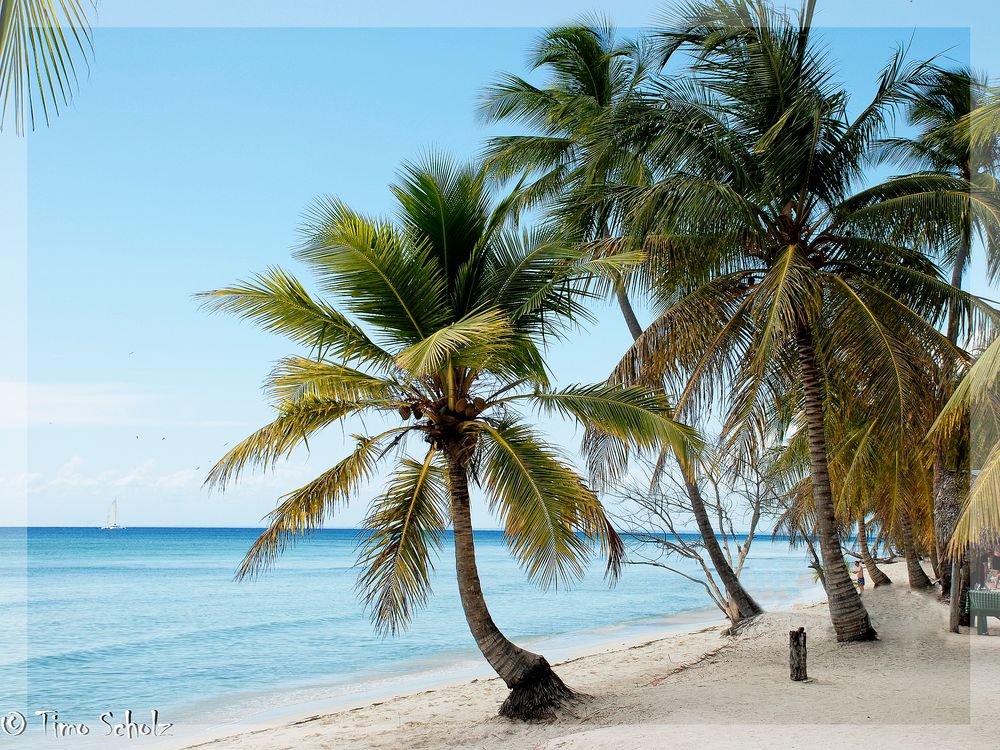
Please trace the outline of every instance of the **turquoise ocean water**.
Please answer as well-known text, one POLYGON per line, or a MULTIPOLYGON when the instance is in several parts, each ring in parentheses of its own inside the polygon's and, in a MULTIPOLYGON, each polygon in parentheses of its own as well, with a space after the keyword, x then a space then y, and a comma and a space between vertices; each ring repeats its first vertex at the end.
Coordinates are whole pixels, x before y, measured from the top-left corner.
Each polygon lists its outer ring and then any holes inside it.
MULTIPOLYGON (((448 546, 443 547, 434 576, 434 595, 404 635, 383 639, 375 633, 355 595, 354 553, 358 531, 327 529, 289 550, 273 570, 254 582, 234 583, 233 572, 258 532, 251 529, 164 529, 0 528, 0 578, 7 583, 0 604, 0 716, 14 710, 28 716, 28 733, 7 744, 25 748, 41 738, 39 710, 58 711, 60 721, 88 724, 92 736, 60 738, 59 747, 96 743, 108 727, 98 719, 106 711, 114 711, 113 724, 130 708, 135 720, 148 723, 151 709, 173 724, 172 736, 222 733, 304 712, 426 686, 444 680, 489 675, 463 620, 448 546)), ((508 636, 557 660, 586 648, 719 617, 698 585, 651 566, 629 566, 615 589, 607 588, 598 563, 580 583, 568 590, 542 591, 529 584, 509 555, 499 532, 476 532, 481 578, 495 620, 508 636)), ((767 607, 821 598, 799 550, 789 550, 787 543, 756 539, 744 574, 748 587, 767 607)))

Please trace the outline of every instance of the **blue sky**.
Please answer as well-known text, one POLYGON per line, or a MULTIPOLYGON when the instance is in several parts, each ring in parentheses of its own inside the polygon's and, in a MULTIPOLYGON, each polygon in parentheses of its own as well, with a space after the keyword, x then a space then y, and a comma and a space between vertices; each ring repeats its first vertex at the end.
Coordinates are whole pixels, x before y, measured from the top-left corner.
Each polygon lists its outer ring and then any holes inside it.
MULTIPOLYGON (((400 162, 435 146, 459 156, 473 156, 487 133, 474 118, 478 91, 501 69, 523 73, 525 51, 538 28, 265 28, 275 21, 264 4, 245 5, 244 18, 261 28, 141 28, 146 23, 225 26, 226 4, 144 4, 148 14, 137 17, 134 3, 102 3, 101 23, 131 28, 99 28, 95 35, 96 59, 73 106, 49 128, 15 145, 4 133, 5 194, 16 195, 16 174, 27 174, 26 278, 18 272, 24 254, 13 253, 10 275, 0 283, 17 326, 5 334, 5 347, 13 353, 0 367, 5 413, 0 445, 4 450, 1 523, 24 523, 43 525, 99 524, 111 499, 118 496, 123 523, 134 525, 255 525, 280 494, 325 468, 343 451, 343 436, 335 430, 270 476, 254 478, 219 496, 199 487, 206 471, 229 445, 269 418, 259 385, 274 360, 293 351, 280 340, 234 320, 205 315, 191 296, 277 263, 296 269, 289 257, 301 213, 316 196, 331 192, 366 212, 384 213, 391 208, 387 186, 400 162), (18 414, 27 382, 27 414, 18 414)), ((895 29, 831 29, 825 32, 849 90, 864 98, 895 43, 913 37, 913 55, 940 53, 998 71, 969 28, 921 29, 945 21, 930 3, 881 3, 872 24, 895 24, 895 29)), ((554 374, 564 383, 603 380, 628 341, 616 308, 598 307, 599 325, 556 347, 551 358, 554 374)), ((298 3, 291 23, 328 23, 329 4, 298 3)), ((412 11, 383 6, 380 18, 348 17, 358 24, 412 24, 412 11)), ((649 5, 616 7, 621 23, 640 23, 657 15, 649 5)), ((578 11, 568 6, 536 9, 539 24, 572 20, 578 11)), ((826 23, 856 25, 848 2, 826 11, 820 15, 826 23)), ((344 513, 335 525, 354 525, 363 517, 363 501, 344 513)), ((556 439, 572 451, 579 439, 570 428, 555 427, 556 439)), ((465 24, 506 23, 498 17, 476 17, 466 9, 465 24)), ((992 22, 969 3, 967 24, 992 22)), ((978 269, 972 274, 975 290, 986 294, 978 269)), ((478 507, 477 526, 494 525, 478 507)), ((18 221, 7 238, 18 248, 18 221)))

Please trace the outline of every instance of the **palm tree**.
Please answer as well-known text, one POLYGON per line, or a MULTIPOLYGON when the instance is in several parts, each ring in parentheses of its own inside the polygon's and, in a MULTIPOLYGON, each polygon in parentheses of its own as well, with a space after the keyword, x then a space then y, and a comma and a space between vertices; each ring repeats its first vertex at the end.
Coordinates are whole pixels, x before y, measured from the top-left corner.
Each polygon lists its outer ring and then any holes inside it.
MULTIPOLYGON (((502 180, 528 173, 535 177, 528 193, 532 201, 555 203, 555 216, 575 226, 586 242, 609 238, 612 232, 606 186, 612 184, 641 184, 647 182, 649 171, 640 154, 614 139, 608 139, 605 124, 612 121, 641 94, 642 86, 649 80, 650 66, 647 52, 640 43, 617 42, 614 28, 603 19, 546 31, 533 48, 529 63, 533 71, 546 71, 551 75, 547 86, 540 88, 513 74, 505 74, 485 90, 479 113, 488 124, 503 121, 530 125, 537 133, 491 137, 483 153, 488 170, 502 180), (576 212, 580 195, 589 196, 596 191, 602 195, 596 200, 588 200, 586 211, 576 212)), ((614 292, 632 336, 637 337, 642 331, 622 277, 614 278, 614 292)))
MULTIPOLYGON (((522 174, 535 175, 530 191, 533 201, 549 201, 554 218, 604 252, 612 237, 628 238, 628 227, 614 225, 611 186, 648 184, 652 175, 641 150, 615 135, 614 124, 640 103, 651 72, 648 50, 642 42, 617 42, 613 28, 605 21, 596 21, 553 29, 543 34, 533 49, 530 59, 532 69, 550 74, 546 87, 540 88, 513 74, 505 74, 486 91, 479 111, 488 122, 507 121, 531 125, 538 132, 522 135, 496 136, 489 141, 484 154, 489 169, 498 178, 509 179, 522 174)), ((717 539, 694 469, 685 455, 676 454, 691 508, 707 551, 739 620, 761 614, 762 608, 746 590, 717 539)), ((634 342, 643 331, 628 295, 626 280, 620 275, 612 275, 610 283, 634 342)))
POLYGON ((34 130, 36 121, 36 101, 41 110, 40 115, 48 125, 51 113, 58 114, 60 101, 69 104, 79 76, 73 59, 77 56, 85 62, 92 49, 88 12, 96 7, 91 0, 62 0, 57 3, 46 0, 0 0, 0 123, 0 130, 6 121, 9 106, 17 134, 23 134, 26 123, 34 130))
POLYGON ((863 188, 865 172, 900 100, 925 80, 927 65, 907 65, 899 52, 883 71, 876 96, 853 120, 846 117, 848 95, 833 84, 833 70, 811 40, 812 1, 805 5, 796 22, 760 4, 736 0, 690 5, 658 34, 664 60, 683 48, 693 52, 693 81, 662 82, 663 94, 640 127, 653 134, 647 146, 666 175, 649 188, 623 188, 622 202, 632 203, 633 220, 658 232, 657 240, 672 272, 662 278, 663 312, 618 366, 617 379, 628 384, 658 382, 664 372, 678 385, 677 413, 687 419, 714 403, 716 394, 726 393, 725 427, 734 445, 766 434, 774 402, 792 390, 798 394, 808 436, 811 485, 831 616, 839 641, 868 640, 877 636, 843 563, 830 476, 824 384, 831 369, 864 391, 880 442, 900 444, 912 412, 929 407, 914 397, 923 374, 910 354, 914 342, 937 358, 962 355, 935 327, 948 305, 963 311, 965 328, 972 324, 970 298, 952 288, 919 246, 939 225, 971 211, 998 212, 970 200, 965 179, 937 172, 903 176, 863 188))
POLYGON ((575 419, 584 427, 650 448, 693 440, 693 432, 671 421, 668 403, 652 390, 601 385, 552 388, 543 357, 544 338, 561 335, 587 315, 582 277, 621 271, 635 256, 587 260, 553 229, 518 232, 509 225, 516 195, 493 203, 481 172, 434 157, 422 164, 405 166, 393 191, 399 207, 397 223, 367 219, 333 198, 318 203, 308 217, 300 257, 315 272, 320 288, 338 303, 313 298, 295 278, 276 269, 245 283, 206 294, 210 308, 238 314, 311 349, 311 355, 284 359, 268 379, 277 412, 275 419, 236 446, 214 466, 208 481, 221 486, 250 466, 269 466, 317 431, 355 414, 396 420, 377 434, 357 436, 354 451, 308 484, 285 495, 242 564, 240 576, 253 574, 272 563, 288 541, 317 527, 374 475, 392 448, 420 447, 399 461, 383 493, 373 501, 360 551, 359 587, 376 627, 395 634, 430 594, 432 557, 451 521, 460 597, 471 632, 483 655, 511 689, 499 713, 518 720, 545 717, 574 696, 542 657, 511 643, 493 621, 480 586, 470 514, 470 485, 478 484, 505 530, 505 539, 531 579, 549 587, 580 577, 593 541, 602 547, 612 576, 617 575, 622 546, 597 498, 561 452, 529 427, 521 413, 527 407, 575 419))
MULTIPOLYGON (((952 174, 966 181, 976 193, 995 194, 998 188, 994 174, 1000 155, 996 137, 979 144, 973 144, 968 123, 971 113, 977 109, 987 90, 987 81, 966 69, 934 69, 925 84, 911 94, 908 103, 908 119, 917 132, 912 138, 890 139, 885 146, 886 157, 901 163, 952 174)), ((962 557, 949 560, 947 548, 969 487, 969 427, 967 423, 949 441, 936 445, 934 475, 934 521, 940 565, 941 595, 951 598, 951 629, 956 632, 964 610, 961 582, 962 557)), ((961 216, 946 235, 938 251, 951 268, 951 283, 959 289, 971 258, 972 240, 977 234, 985 241, 991 272, 994 276, 1000 262, 1000 240, 993 225, 979 221, 971 216, 961 216)), ((957 378, 957 361, 946 362, 938 397, 941 402, 947 400, 957 378)), ((952 344, 959 344, 959 313, 950 313, 945 329, 952 344)))

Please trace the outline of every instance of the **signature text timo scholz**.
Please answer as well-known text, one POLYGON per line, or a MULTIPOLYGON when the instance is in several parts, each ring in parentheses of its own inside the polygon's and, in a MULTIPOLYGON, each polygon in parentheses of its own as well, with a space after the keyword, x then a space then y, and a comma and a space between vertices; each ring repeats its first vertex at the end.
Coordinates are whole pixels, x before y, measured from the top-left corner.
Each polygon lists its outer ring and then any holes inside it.
POLYGON ((98 718, 98 723, 92 725, 85 722, 71 722, 60 719, 57 710, 35 710, 30 721, 28 715, 19 711, 13 711, 0 715, 0 735, 19 736, 26 732, 30 724, 38 726, 44 735, 56 738, 91 735, 92 734, 125 739, 135 739, 147 737, 161 737, 169 734, 172 723, 162 721, 156 708, 150 711, 148 721, 133 717, 133 713, 130 709, 116 715, 113 711, 104 711, 98 718))

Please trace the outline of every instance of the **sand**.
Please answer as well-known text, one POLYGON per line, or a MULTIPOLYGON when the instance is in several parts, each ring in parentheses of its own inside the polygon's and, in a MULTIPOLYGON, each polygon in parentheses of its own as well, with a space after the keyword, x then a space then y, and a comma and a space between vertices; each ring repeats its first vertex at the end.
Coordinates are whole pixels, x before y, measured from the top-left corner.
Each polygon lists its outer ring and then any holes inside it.
MULTIPOLYGON (((945 633, 946 608, 931 595, 909 591, 904 564, 885 566, 895 584, 866 592, 865 601, 881 639, 873 644, 836 644, 825 602, 764 614, 736 637, 724 636, 722 624, 561 662, 556 670, 570 686, 591 696, 552 722, 527 724, 501 720, 494 715, 506 691, 500 680, 482 680, 401 696, 351 710, 339 711, 199 744, 199 750, 273 750, 297 748, 351 749, 446 748, 569 750, 635 748, 792 748, 839 747, 892 748, 952 747, 973 742, 990 748, 1000 745, 1000 638, 945 633), (807 628, 809 682, 789 681, 788 630, 801 626, 807 628)), ((992 633, 1000 635, 995 619, 992 633)))

